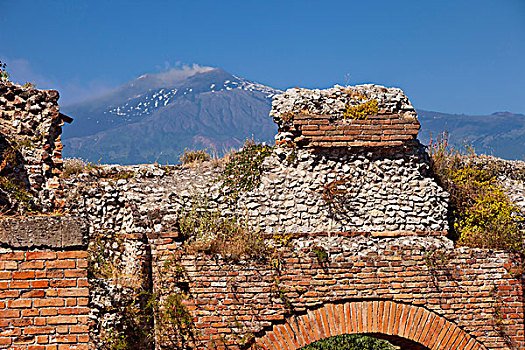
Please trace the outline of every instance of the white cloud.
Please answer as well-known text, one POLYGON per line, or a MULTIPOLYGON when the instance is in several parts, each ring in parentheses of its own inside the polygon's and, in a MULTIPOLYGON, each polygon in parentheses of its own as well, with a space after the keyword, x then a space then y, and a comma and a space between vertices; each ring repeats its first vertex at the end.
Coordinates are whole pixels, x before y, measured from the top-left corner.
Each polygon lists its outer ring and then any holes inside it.
MULTIPOLYGON (((64 81, 42 75, 35 71, 33 66, 29 60, 21 58, 7 58, 3 57, 1 60, 7 64, 7 70, 10 75, 10 80, 17 83, 22 84, 28 81, 36 84, 37 88, 58 90, 61 96, 59 102, 61 106, 68 105, 83 101, 106 94, 116 89, 118 84, 108 79, 98 77, 85 81, 74 80, 64 81)), ((156 68, 162 71, 149 75, 155 78, 156 84, 160 86, 173 84, 181 81, 193 75, 215 69, 212 67, 203 66, 196 64, 182 64, 177 61, 173 67, 166 61, 163 68, 156 68)))
POLYGON ((161 72, 154 75, 159 81, 163 83, 170 84, 176 83, 198 73, 206 72, 214 69, 213 67, 201 66, 197 64, 187 65, 185 64, 181 65, 177 61, 176 67, 170 67, 169 63, 166 62, 165 65, 164 72, 161 72))

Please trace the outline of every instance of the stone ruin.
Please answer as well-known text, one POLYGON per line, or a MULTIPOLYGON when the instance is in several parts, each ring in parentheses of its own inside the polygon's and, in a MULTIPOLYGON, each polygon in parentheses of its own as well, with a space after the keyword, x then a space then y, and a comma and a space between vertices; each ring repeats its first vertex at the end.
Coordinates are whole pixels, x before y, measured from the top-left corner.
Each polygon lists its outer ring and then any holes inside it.
POLYGON ((60 189, 60 176, 63 162, 62 157, 61 128, 65 122, 71 123, 71 118, 59 112, 58 102, 59 96, 58 92, 54 90, 40 90, 30 87, 26 88, 9 82, 0 83, 0 149, 2 160, 0 167, 1 186, 0 191, 0 204, 4 211, 12 212, 21 211, 25 209, 42 210, 49 210, 62 204, 56 201, 56 191, 60 189), (21 194, 28 193, 25 199, 21 194))
MULTIPOLYGON (((62 349, 108 348, 124 333, 127 345, 137 349, 160 349, 187 346, 203 349, 296 349, 322 338, 340 334, 367 334, 382 338, 407 349, 507 349, 524 347, 523 278, 513 272, 513 257, 506 252, 458 247, 448 238, 448 194, 434 181, 426 151, 416 138, 419 125, 414 109, 402 90, 373 85, 333 88, 325 90, 291 89, 274 98, 271 115, 279 127, 275 147, 263 163, 259 186, 241 193, 235 202, 225 193, 221 178, 224 163, 214 161, 191 165, 86 166, 70 177, 59 177, 61 166, 60 126, 70 118, 59 114, 55 92, 30 89, 0 84, 0 107, 5 144, 13 145, 18 138, 39 143, 17 142, 23 166, 12 174, 26 174, 26 183, 44 208, 61 208, 67 216, 4 218, 0 225, 0 347, 25 349, 58 345, 62 349), (191 248, 190 238, 181 234, 180 222, 193 206, 197 197, 207 204, 205 210, 225 216, 236 215, 268 248, 259 256, 233 257, 191 248), (162 324, 159 318, 136 317, 147 311, 145 295, 155 295, 161 303, 171 296, 179 297, 191 329, 162 324)), ((523 191, 523 181, 509 178, 512 190, 523 191)), ((504 161, 510 169, 525 169, 522 163, 504 161)))

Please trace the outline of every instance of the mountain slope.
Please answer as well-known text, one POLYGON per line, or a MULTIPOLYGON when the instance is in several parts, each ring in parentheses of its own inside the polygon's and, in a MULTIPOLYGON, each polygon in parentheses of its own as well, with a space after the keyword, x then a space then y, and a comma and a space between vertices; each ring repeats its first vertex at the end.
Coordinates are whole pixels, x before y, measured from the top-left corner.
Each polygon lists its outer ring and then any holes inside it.
MULTIPOLYGON (((236 77, 218 68, 200 67, 189 72, 171 72, 144 75, 121 87, 108 95, 83 103, 63 108, 65 112, 75 118, 74 123, 64 128, 64 155, 70 157, 79 157, 95 162, 131 164, 142 163, 176 163, 185 148, 207 148, 220 154, 232 148, 240 146, 245 138, 253 136, 260 141, 272 141, 276 131, 276 126, 268 115, 271 107, 271 97, 281 91, 236 77)), ((448 130, 450 144, 460 147, 467 143, 473 145, 478 153, 485 153, 508 159, 525 159, 525 115, 503 112, 482 116, 460 115, 418 110, 421 127, 419 138, 424 144, 428 144, 431 135, 437 136, 441 131, 448 130)))
POLYGON ((109 96, 103 98, 67 108, 66 112, 75 117, 75 123, 64 134, 65 152, 67 156, 81 157, 93 161, 102 158, 102 162, 123 164, 161 162, 175 163, 185 148, 208 148, 220 153, 233 147, 239 147, 245 138, 254 135, 259 141, 272 141, 277 128, 268 115, 271 103, 271 97, 280 91, 238 78, 220 69, 211 69, 176 81, 159 80, 155 75, 146 75, 120 88, 109 96))

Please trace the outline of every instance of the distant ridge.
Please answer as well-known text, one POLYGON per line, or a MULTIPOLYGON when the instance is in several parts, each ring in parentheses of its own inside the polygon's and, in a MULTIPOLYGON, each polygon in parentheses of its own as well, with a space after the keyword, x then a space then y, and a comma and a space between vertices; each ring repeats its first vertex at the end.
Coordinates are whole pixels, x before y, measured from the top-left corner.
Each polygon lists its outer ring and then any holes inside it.
POLYGON ((516 160, 525 160, 525 115, 507 112, 497 112, 487 115, 476 115, 450 114, 423 110, 419 109, 417 112, 421 125, 421 129, 419 134, 419 138, 423 143, 428 144, 431 134, 435 137, 440 133, 447 130, 449 135, 449 143, 459 148, 463 147, 467 144, 473 146, 477 153, 488 154, 507 159, 516 160))

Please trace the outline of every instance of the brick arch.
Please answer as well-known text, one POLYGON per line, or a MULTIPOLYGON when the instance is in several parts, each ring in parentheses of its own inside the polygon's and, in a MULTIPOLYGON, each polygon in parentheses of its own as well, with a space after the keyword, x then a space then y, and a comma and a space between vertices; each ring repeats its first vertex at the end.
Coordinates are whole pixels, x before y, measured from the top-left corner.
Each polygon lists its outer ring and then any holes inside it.
POLYGON ((485 348, 467 333, 446 319, 422 307, 388 301, 360 301, 337 304, 327 304, 315 310, 311 310, 303 315, 290 317, 284 324, 273 325, 273 329, 256 340, 255 348, 260 348, 268 350, 279 350, 298 349, 319 340, 337 335, 350 334, 376 335, 380 338, 387 339, 399 339, 419 344, 421 349, 438 349, 443 350, 452 349, 479 350, 485 348))

